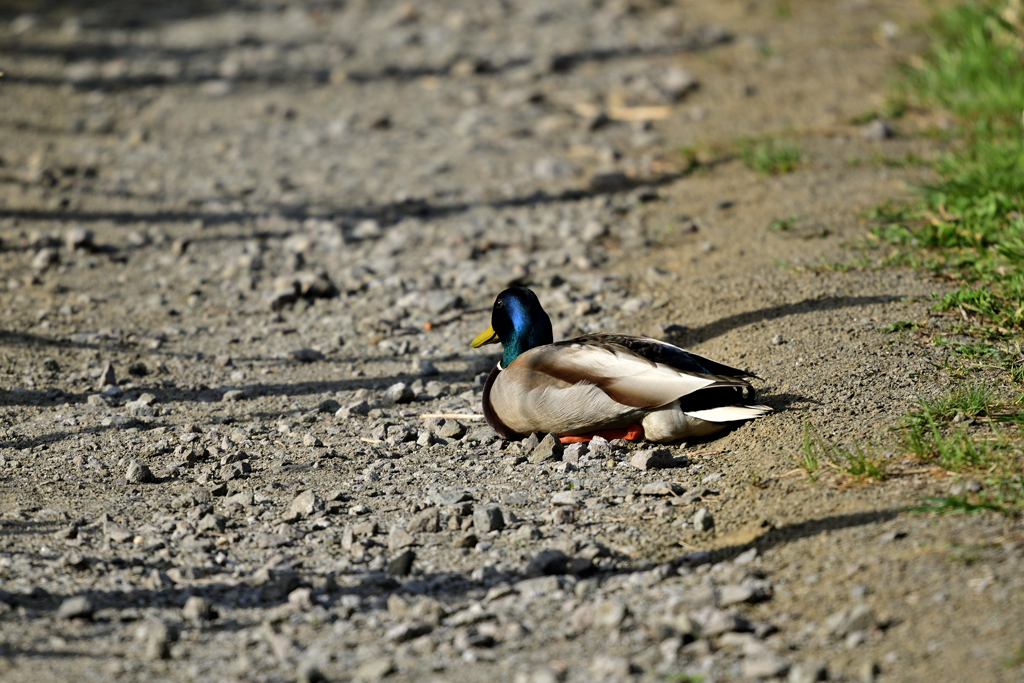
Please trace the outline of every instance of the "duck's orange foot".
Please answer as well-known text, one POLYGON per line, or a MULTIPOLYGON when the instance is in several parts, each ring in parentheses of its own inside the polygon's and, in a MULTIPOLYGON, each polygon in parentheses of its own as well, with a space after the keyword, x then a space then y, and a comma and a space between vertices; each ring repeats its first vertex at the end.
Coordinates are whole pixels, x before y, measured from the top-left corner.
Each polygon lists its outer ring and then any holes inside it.
POLYGON ((622 439, 633 441, 642 439, 644 434, 642 425, 635 424, 623 429, 615 429, 599 430, 588 434, 563 436, 560 437, 560 442, 564 444, 577 443, 586 443, 591 441, 593 437, 600 436, 607 440, 622 439))

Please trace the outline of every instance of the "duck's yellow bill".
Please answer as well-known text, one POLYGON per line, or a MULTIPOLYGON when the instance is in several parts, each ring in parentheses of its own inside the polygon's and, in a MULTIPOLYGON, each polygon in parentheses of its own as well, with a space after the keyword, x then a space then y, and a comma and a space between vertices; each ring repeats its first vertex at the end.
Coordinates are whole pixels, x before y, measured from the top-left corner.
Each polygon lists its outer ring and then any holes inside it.
POLYGON ((487 344, 499 342, 498 334, 493 329, 493 327, 489 325, 487 329, 472 340, 470 344, 471 348, 477 348, 487 344))

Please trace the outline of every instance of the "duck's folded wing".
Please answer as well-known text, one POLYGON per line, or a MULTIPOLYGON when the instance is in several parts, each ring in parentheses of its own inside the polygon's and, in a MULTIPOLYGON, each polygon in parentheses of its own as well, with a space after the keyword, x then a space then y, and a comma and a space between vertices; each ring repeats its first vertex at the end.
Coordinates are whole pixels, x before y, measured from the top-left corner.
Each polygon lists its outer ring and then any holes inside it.
POLYGON ((587 384, 597 387, 613 401, 621 405, 642 409, 650 409, 665 405, 679 398, 708 387, 719 386, 749 386, 743 379, 691 373, 638 355, 629 349, 617 344, 593 344, 574 341, 539 347, 521 356, 509 369, 522 365, 519 369, 551 378, 567 385, 587 384))
POLYGON ((676 368, 685 372, 719 377, 742 378, 756 378, 757 376, 749 371, 729 366, 688 351, 667 342, 647 337, 610 333, 598 333, 580 337, 558 344, 585 343, 592 346, 607 347, 621 347, 649 360, 676 368))

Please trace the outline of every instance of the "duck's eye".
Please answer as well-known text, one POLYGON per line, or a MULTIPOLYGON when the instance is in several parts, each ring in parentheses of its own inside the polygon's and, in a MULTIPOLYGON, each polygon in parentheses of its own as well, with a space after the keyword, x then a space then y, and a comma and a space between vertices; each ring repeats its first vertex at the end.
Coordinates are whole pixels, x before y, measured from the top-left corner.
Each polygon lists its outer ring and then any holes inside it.
POLYGON ((503 306, 503 301, 499 300, 498 299, 495 303, 495 308, 502 308, 503 306))

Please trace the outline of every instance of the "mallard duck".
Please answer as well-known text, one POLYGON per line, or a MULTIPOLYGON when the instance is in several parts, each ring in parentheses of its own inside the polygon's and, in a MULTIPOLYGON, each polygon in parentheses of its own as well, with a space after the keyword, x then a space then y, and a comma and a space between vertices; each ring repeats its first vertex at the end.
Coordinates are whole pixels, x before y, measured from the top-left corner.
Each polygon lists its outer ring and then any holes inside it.
POLYGON ((504 439, 517 439, 535 432, 559 434, 563 442, 588 440, 597 433, 608 438, 642 438, 655 442, 668 442, 691 437, 706 437, 735 423, 759 417, 771 411, 770 406, 746 404, 753 398, 753 390, 747 379, 757 375, 687 352, 673 345, 647 337, 619 334, 590 334, 554 343, 550 319, 533 291, 518 286, 501 292, 493 304, 490 326, 469 344, 474 348, 499 341, 503 346, 502 358, 485 381, 482 400, 484 414, 489 425, 504 439))

